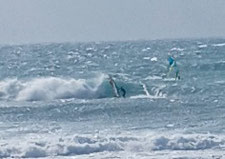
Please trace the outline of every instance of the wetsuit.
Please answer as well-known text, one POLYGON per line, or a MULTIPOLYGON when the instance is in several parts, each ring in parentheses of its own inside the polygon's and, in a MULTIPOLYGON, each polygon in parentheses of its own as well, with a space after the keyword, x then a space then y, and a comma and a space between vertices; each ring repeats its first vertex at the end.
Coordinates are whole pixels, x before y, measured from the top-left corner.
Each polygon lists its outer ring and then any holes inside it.
POLYGON ((122 87, 119 89, 122 91, 122 95, 125 99, 126 94, 126 90, 122 87))

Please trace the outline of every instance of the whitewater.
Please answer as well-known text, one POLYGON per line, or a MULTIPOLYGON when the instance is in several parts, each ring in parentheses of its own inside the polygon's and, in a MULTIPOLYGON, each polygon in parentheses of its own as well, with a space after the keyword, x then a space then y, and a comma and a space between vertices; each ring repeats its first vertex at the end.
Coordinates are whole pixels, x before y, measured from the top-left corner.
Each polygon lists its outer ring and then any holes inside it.
POLYGON ((113 159, 117 158, 142 159, 216 159, 225 158, 225 71, 225 39, 181 39, 177 40, 128 41, 76 43, 51 43, 16 45, 0 45, 0 158, 37 158, 48 159, 52 158, 65 159, 113 159), (126 91, 126 98, 116 98, 109 82, 109 75, 113 78, 118 87, 123 87, 126 91), (168 59, 169 55, 175 58, 181 79, 177 80, 173 71, 168 74, 168 59))

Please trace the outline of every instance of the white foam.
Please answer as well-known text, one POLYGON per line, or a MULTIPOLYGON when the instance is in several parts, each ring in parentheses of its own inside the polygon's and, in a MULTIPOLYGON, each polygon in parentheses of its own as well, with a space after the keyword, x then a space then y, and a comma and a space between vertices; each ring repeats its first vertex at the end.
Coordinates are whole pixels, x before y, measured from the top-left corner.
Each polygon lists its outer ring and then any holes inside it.
POLYGON ((77 79, 65 79, 53 77, 43 78, 34 79, 28 82, 23 83, 23 87, 16 97, 16 100, 32 100, 30 101, 37 100, 50 100, 54 99, 75 98, 93 98, 100 84, 103 82, 104 76, 100 76, 102 77, 95 79, 90 83, 89 84, 87 80, 81 79, 75 80, 77 79))
POLYGON ((144 60, 150 60, 156 62, 158 60, 157 57, 151 57, 153 58, 149 57, 143 57, 144 60))
POLYGON ((147 80, 155 80, 162 79, 162 77, 161 76, 157 76, 153 75, 154 76, 149 76, 144 79, 147 80))
POLYGON ((224 139, 221 139, 215 136, 203 135, 175 135, 173 136, 164 136, 158 137, 155 139, 154 140, 154 144, 152 148, 154 150, 199 150, 215 148, 221 148, 222 144, 224 147, 225 141, 224 139))
POLYGON ((144 60, 150 60, 152 58, 150 57, 143 57, 144 60))
POLYGON ((143 90, 145 93, 146 94, 142 94, 129 97, 132 99, 141 99, 143 98, 156 99, 166 98, 166 94, 163 94, 161 91, 161 89, 165 88, 165 85, 163 85, 159 87, 154 87, 154 90, 153 90, 155 94, 156 95, 150 95, 150 94, 146 85, 147 84, 145 84, 141 82, 140 81, 141 86, 142 84, 143 90))
POLYGON ((206 44, 202 44, 202 45, 197 46, 200 48, 206 48, 208 46, 206 44))
POLYGON ((93 154, 91 155, 96 155, 100 154, 104 152, 104 155, 114 154, 114 155, 122 153, 128 154, 132 153, 136 156, 145 153, 148 157, 148 154, 154 154, 158 152, 162 154, 173 154, 173 152, 181 151, 189 157, 193 150, 197 153, 203 153, 203 152, 212 150, 216 153, 210 153, 217 156, 217 151, 219 152, 224 150, 225 142, 224 136, 219 136, 207 134, 165 134, 149 134, 143 133, 146 135, 140 134, 137 136, 132 136, 130 135, 126 136, 120 135, 112 136, 108 135, 98 136, 88 135, 84 136, 84 135, 67 136, 62 138, 56 135, 52 136, 47 136, 43 137, 42 135, 39 137, 25 138, 17 140, 13 140, 4 141, 8 143, 1 143, 0 157, 3 158, 9 157, 7 158, 36 158, 45 157, 47 158, 56 157, 84 155, 93 154))
POLYGON ((151 50, 151 49, 152 48, 148 47, 141 50, 144 52, 151 50))
POLYGON ((126 138, 103 138, 87 137, 79 136, 71 137, 71 136, 64 138, 57 138, 57 136, 51 137, 46 138, 36 138, 34 137, 21 140, 13 141, 11 141, 6 144, 1 144, 0 157, 5 158, 5 157, 24 158, 36 158, 54 156, 74 156, 78 155, 95 153, 100 152, 105 152, 122 151, 123 149, 121 143, 121 142, 125 142, 130 140, 132 139, 126 138))
POLYGON ((157 57, 153 57, 152 59, 151 57, 151 61, 158 61, 157 57))
POLYGON ((132 99, 161 99, 166 97, 162 96, 158 96, 146 95, 142 94, 144 95, 138 95, 129 97, 132 99))
POLYGON ((97 92, 99 87, 102 83, 106 77, 104 74, 103 74, 98 77, 87 80, 83 79, 74 79, 70 78, 70 79, 55 77, 36 78, 29 80, 7 79, 3 81, 0 81, 0 97, 3 99, 13 99, 19 101, 29 101, 48 100, 61 99, 76 98, 83 99, 94 98, 99 95, 95 93, 97 92))
POLYGON ((176 81, 176 78, 164 78, 163 81, 176 81))
POLYGON ((19 80, 15 79, 5 79, 7 80, 0 81, 0 97, 4 99, 8 99, 13 98, 16 96, 17 92, 19 92, 21 89, 22 88, 22 84, 19 80))
POLYGON ((221 43, 217 44, 212 44, 212 46, 218 47, 225 46, 225 43, 221 43))
POLYGON ((171 51, 183 51, 185 49, 179 48, 174 47, 174 48, 171 49, 171 51))

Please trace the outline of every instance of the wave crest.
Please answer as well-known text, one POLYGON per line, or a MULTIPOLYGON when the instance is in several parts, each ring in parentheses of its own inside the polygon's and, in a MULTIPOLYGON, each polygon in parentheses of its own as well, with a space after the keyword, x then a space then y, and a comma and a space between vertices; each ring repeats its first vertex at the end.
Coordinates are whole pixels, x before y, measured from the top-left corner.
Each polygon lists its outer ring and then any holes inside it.
POLYGON ((109 152, 125 152, 126 154, 138 152, 152 153, 152 152, 156 153, 159 151, 161 152, 170 150, 185 151, 194 151, 198 152, 204 150, 223 150, 225 143, 224 136, 219 136, 199 134, 193 135, 182 135, 176 134, 171 137, 165 136, 147 136, 143 137, 115 136, 117 137, 110 136, 106 137, 86 136, 69 136, 65 138, 59 138, 56 136, 52 139, 47 138, 42 141, 40 139, 36 139, 36 141, 29 139, 17 144, 13 142, 9 142, 8 144, 1 145, 2 147, 0 151, 0 157, 36 158, 40 157, 57 156, 72 156, 90 154, 94 153, 109 152))
POLYGON ((102 75, 97 78, 93 78, 88 80, 84 79, 67 79, 55 77, 38 78, 32 79, 30 81, 14 79, 8 79, 0 82, 0 98, 9 100, 10 99, 14 99, 18 101, 33 101, 48 100, 61 99, 74 98, 83 99, 98 98, 98 92, 99 87, 103 82, 106 76, 102 75))

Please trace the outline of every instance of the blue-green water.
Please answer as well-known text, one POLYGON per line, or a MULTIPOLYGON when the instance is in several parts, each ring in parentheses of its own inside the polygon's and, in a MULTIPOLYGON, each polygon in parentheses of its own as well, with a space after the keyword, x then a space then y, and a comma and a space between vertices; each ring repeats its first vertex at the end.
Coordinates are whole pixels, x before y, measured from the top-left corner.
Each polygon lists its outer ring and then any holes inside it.
POLYGON ((220 158, 225 157, 225 102, 224 98, 225 88, 225 39, 190 39, 188 40, 167 40, 143 41, 84 43, 65 43, 6 46, 0 46, 0 158, 6 158, 89 158, 182 158, 220 158), (112 89, 108 78, 110 74, 119 87, 123 87, 127 90, 126 98, 114 98, 112 89), (174 69, 168 76, 168 55, 172 55, 176 60, 180 73, 181 79, 176 81, 174 69))

